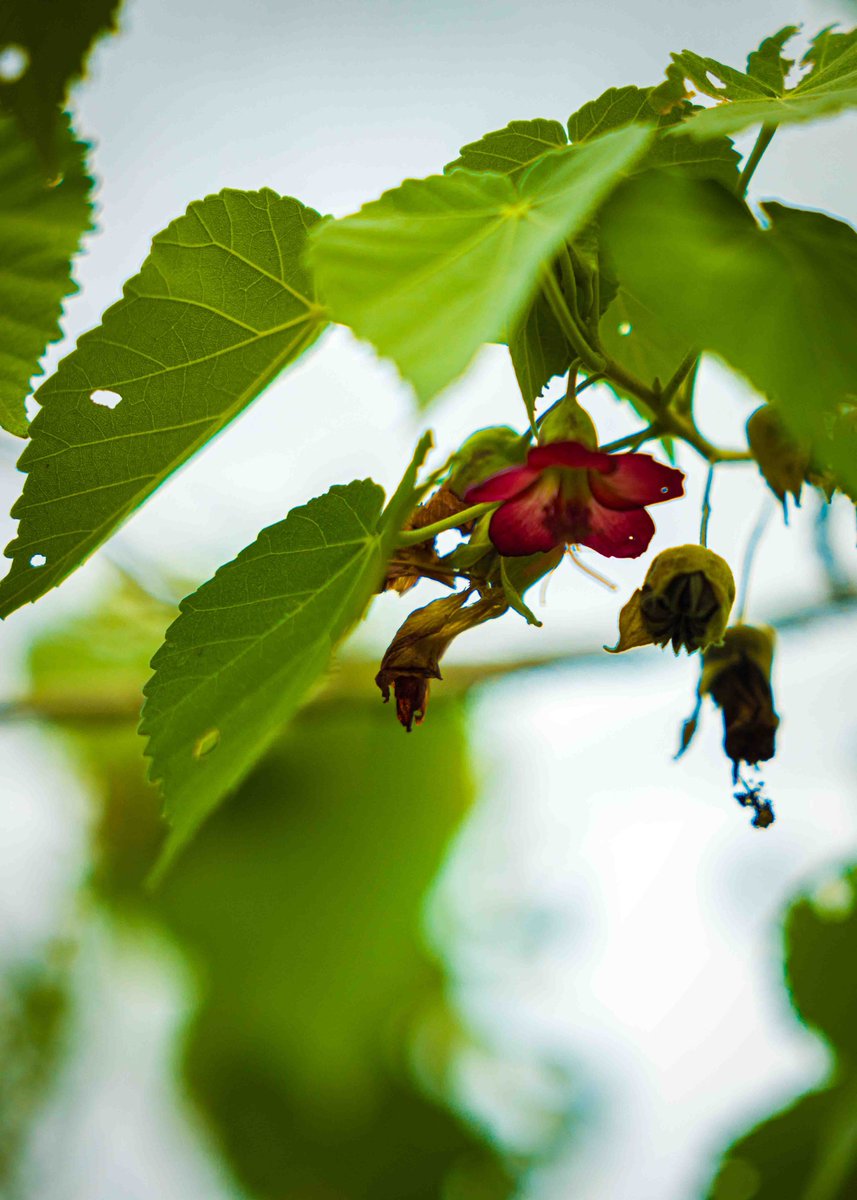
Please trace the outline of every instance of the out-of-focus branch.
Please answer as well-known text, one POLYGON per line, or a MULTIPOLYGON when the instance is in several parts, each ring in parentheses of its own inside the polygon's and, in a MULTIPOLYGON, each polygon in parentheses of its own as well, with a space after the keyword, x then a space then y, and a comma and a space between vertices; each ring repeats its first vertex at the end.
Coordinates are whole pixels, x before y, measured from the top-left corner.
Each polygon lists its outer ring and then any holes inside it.
MULTIPOLYGON (((68 691, 54 692, 44 691, 33 696, 16 699, 0 704, 0 721, 33 719, 70 727, 94 727, 108 725, 134 725, 139 719, 142 697, 134 691, 108 691, 79 696, 68 691)), ((450 664, 444 667, 442 693, 450 697, 462 694, 478 686, 519 673, 578 665, 591 669, 603 666, 616 669, 615 659, 606 653, 599 642, 573 648, 562 654, 539 655, 507 661, 450 664)), ((334 706, 377 703, 373 681, 378 665, 375 659, 344 657, 334 665, 326 683, 304 710, 306 717, 334 706)), ((820 602, 766 615, 759 620, 783 632, 809 627, 857 610, 857 588, 843 582, 841 590, 820 602)))

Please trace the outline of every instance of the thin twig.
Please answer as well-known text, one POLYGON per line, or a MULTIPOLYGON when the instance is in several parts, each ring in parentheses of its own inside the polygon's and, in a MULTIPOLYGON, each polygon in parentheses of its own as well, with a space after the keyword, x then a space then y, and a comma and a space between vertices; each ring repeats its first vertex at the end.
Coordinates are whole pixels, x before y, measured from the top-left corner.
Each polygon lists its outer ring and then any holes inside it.
POLYGON ((708 528, 711 515, 711 495, 715 469, 716 464, 712 462, 709 466, 702 500, 700 534, 699 540, 702 547, 707 547, 708 532, 708 528))
POLYGON ((772 497, 766 496, 748 541, 742 563, 740 583, 736 614, 736 623, 741 624, 744 620, 748 603, 750 580, 756 553, 773 511, 773 502, 772 497))

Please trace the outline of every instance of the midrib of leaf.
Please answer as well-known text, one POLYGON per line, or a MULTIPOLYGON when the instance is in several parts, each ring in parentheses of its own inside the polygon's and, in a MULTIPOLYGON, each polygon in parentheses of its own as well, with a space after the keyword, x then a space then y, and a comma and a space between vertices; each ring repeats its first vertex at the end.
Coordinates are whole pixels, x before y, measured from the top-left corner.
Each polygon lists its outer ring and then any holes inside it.
MULTIPOLYGON (((159 472, 138 478, 147 483, 157 480, 154 487, 147 486, 138 490, 122 508, 117 518, 111 517, 90 532, 85 530, 89 536, 52 564, 54 573, 73 559, 85 559, 99 545, 106 530, 120 527, 137 506, 210 439, 209 429, 224 427, 249 402, 249 398, 266 387, 279 373, 284 363, 303 340, 309 341, 323 321, 308 324, 304 334, 288 344, 269 368, 252 385, 243 391, 226 412, 214 420, 205 420, 125 434, 88 443, 76 443, 74 449, 144 436, 150 437, 191 428, 196 424, 203 424, 205 428, 198 438, 159 472)), ((0 618, 5 617, 16 607, 14 602, 29 589, 29 578, 23 574, 17 586, 9 585, 6 601, 0 608, 0 618)), ((269 331, 259 336, 182 366, 188 367, 240 348, 278 332, 283 328, 269 331)), ((26 553, 29 549, 48 544, 53 539, 50 535, 36 538, 28 543, 17 542, 17 548, 26 553)), ((119 480, 100 489, 92 488, 79 495, 110 488, 127 486, 133 480, 119 480)), ((27 509, 39 507, 49 502, 29 502, 27 509)), ((61 450, 43 457, 45 461, 66 452, 61 450)), ((54 536, 65 538, 71 535, 67 530, 54 536)), ((65 495, 51 499, 65 501, 72 497, 65 495)), ((73 394, 78 389, 69 389, 67 394, 73 394)), ((158 375, 166 372, 154 372, 158 375)))

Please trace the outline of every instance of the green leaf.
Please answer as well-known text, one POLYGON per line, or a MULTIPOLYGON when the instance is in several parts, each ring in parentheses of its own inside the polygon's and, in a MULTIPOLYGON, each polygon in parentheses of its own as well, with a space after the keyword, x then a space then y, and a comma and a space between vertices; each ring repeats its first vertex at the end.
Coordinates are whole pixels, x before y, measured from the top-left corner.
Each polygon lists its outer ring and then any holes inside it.
POLYGON ((62 179, 54 187, 47 184, 35 151, 10 118, 0 118, 0 323, 0 425, 10 433, 25 437, 28 425, 23 403, 46 347, 60 336, 59 322, 63 299, 77 290, 71 276, 71 260, 91 222, 92 209, 89 196, 93 184, 86 171, 85 146, 74 139, 67 122, 60 132, 59 156, 62 179))
MULTIPOLYGON (((569 138, 576 146, 637 121, 657 127, 657 134, 642 157, 628 170, 631 175, 655 168, 679 168, 694 177, 716 179, 731 189, 737 185, 740 157, 727 137, 717 137, 701 141, 685 136, 665 136, 692 108, 686 101, 663 112, 658 112, 656 90, 631 86, 609 89, 572 115, 568 122, 569 138)), ((507 339, 515 372, 528 411, 532 415, 534 403, 549 380, 569 368, 573 355, 548 303, 539 294, 507 339)), ((504 129, 486 134, 482 139, 462 148, 461 157, 444 170, 462 167, 477 171, 487 170, 517 178, 542 155, 565 145, 565 132, 558 122, 539 119, 530 121, 513 121, 504 129)), ((597 233, 590 227, 582 235, 585 244, 577 246, 597 269, 597 233)), ((603 310, 613 296, 606 278, 602 278, 601 297, 603 310)), ((663 363, 646 364, 641 377, 657 374, 663 363)), ((627 346, 621 343, 617 359, 628 367, 627 346)), ((622 315, 611 314, 607 323, 616 327, 627 319, 622 315)), ((657 342, 676 341, 664 330, 654 335, 657 342)), ((679 350, 677 362, 685 351, 679 350)))
POLYGON ((144 689, 146 700, 139 732, 149 739, 146 753, 152 758, 152 780, 162 784, 171 833, 158 868, 160 873, 221 799, 243 778, 329 665, 331 653, 363 613, 380 582, 395 539, 413 505, 415 475, 430 442, 427 436, 421 443, 392 501, 382 515, 383 490, 369 480, 335 487, 262 532, 256 541, 182 602, 180 613, 151 663, 155 673, 144 689))
POLYGON ((456 1102, 450 1085, 461 1037, 444 995, 440 971, 421 940, 425 898, 472 797, 463 707, 439 700, 418 735, 406 737, 376 696, 364 703, 322 705, 296 720, 231 801, 215 814, 154 896, 158 912, 206 979, 199 1010, 189 1027, 183 1062, 196 1108, 209 1119, 245 1194, 270 1200, 318 1195, 353 1200, 437 1200, 442 1196, 499 1200, 513 1190, 499 1167, 497 1151, 448 1111, 456 1102))
POLYGON ((698 110, 684 126, 692 136, 701 139, 720 134, 735 133, 754 125, 800 122, 830 116, 857 104, 857 29, 841 35, 828 29, 817 35, 800 64, 810 68, 793 88, 785 88, 785 75, 792 64, 781 56, 782 47, 797 31, 797 27, 788 27, 767 40, 749 56, 747 73, 686 50, 672 56, 674 64, 697 90, 721 102, 714 107, 698 110))
POLYGON ((708 1195, 711 1200, 849 1200, 857 1191, 857 1035, 854 1024, 854 1007, 857 994, 857 868, 851 868, 795 901, 787 916, 785 928, 787 982, 794 1007, 801 1020, 825 1036, 837 1060, 825 1087, 804 1096, 735 1142, 726 1154, 708 1195))
POLYGON ((853 334, 857 310, 857 234, 851 227, 822 214, 771 203, 764 207, 769 227, 759 228, 744 203, 714 184, 655 173, 626 185, 603 214, 602 232, 620 280, 640 302, 691 346, 713 351, 740 372, 778 407, 795 434, 812 442, 821 465, 828 466, 846 489, 857 489, 857 431, 845 421, 857 387, 857 340, 853 334))
POLYGON ((627 286, 623 285, 602 318, 600 328, 602 345, 612 359, 650 387, 657 378, 663 385, 669 380, 691 347, 685 337, 671 322, 665 321, 658 314, 639 300, 627 286))
POLYGON ((445 174, 459 168, 479 172, 488 171, 507 176, 516 181, 527 168, 548 152, 563 148, 568 144, 565 131, 558 121, 542 119, 512 121, 502 130, 490 132, 478 140, 462 147, 458 158, 444 168, 445 174))
POLYGON ((619 180, 632 168, 651 138, 648 130, 632 127, 585 145, 548 154, 522 175, 516 186, 508 177, 457 170, 450 175, 407 181, 350 217, 322 225, 311 237, 311 260, 317 272, 320 289, 335 316, 396 363, 403 376, 413 384, 420 402, 426 403, 464 371, 481 344, 502 338, 521 316, 538 287, 539 275, 565 241, 580 231, 619 180))
POLYGON ((569 117, 568 126, 569 140, 574 144, 587 141, 635 122, 654 124, 672 124, 680 118, 672 112, 662 116, 650 104, 650 96, 653 89, 642 89, 635 86, 609 88, 596 99, 585 104, 576 112, 569 117))
POLYGON ((624 127, 635 121, 657 125, 657 135, 633 169, 633 175, 655 168, 676 167, 695 177, 717 179, 729 188, 737 184, 739 156, 728 138, 716 137, 698 142, 680 131, 681 120, 695 110, 686 101, 662 114, 655 109, 653 98, 658 89, 629 87, 609 89, 595 100, 588 103, 568 119, 569 139, 575 144, 587 141, 608 131, 624 127))
POLYGON ((549 304, 540 293, 533 302, 522 321, 518 323, 509 336, 508 344, 514 370, 524 402, 531 420, 535 414, 535 402, 550 379, 569 370, 572 359, 572 353, 567 338, 558 323, 549 304))
POLYGON ((384 564, 378 527, 383 497, 382 488, 368 480, 335 487, 262 532, 255 542, 182 603, 180 613, 151 663, 155 673, 144 689, 146 697, 140 732, 149 739, 147 753, 152 759, 152 779, 162 785, 171 834, 160 866, 162 870, 220 800, 247 773, 328 666, 332 650, 362 614, 381 577, 384 564))
POLYGON ((14 563, 0 586, 0 617, 39 597, 77 568, 169 475, 230 422, 290 363, 318 338, 326 319, 301 260, 308 230, 319 218, 316 212, 266 189, 252 194, 229 190, 192 204, 186 214, 156 236, 143 269, 125 287, 123 299, 105 312, 101 326, 83 336, 75 349, 35 394, 42 406, 31 426, 30 439, 18 466, 29 474, 22 495, 11 512, 20 522, 17 537, 5 551, 14 563), (40 567, 30 565, 33 555, 47 558, 40 567))
POLYGON ((115 31, 115 20, 120 0, 4 0, 0 24, 0 51, 16 57, 21 69, 0 80, 0 107, 14 115, 24 133, 33 140, 51 171, 55 171, 63 151, 60 127, 60 112, 71 84, 82 75, 91 45, 100 35, 115 31))

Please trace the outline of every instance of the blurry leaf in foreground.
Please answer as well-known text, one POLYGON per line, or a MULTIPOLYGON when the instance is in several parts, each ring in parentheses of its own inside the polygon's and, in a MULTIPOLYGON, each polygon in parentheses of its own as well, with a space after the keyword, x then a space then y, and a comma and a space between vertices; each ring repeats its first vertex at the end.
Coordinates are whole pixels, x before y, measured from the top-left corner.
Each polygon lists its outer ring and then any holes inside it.
POLYGON ((93 184, 86 171, 85 147, 75 139, 66 119, 58 131, 59 181, 48 184, 35 150, 9 117, 0 117, 0 425, 11 433, 24 437, 28 426, 24 403, 44 350, 61 335, 59 323, 63 299, 77 290, 71 276, 71 259, 78 250, 82 236, 90 228, 92 209, 89 195, 93 184))
POLYGON ((857 1025, 854 1020, 857 996, 857 869, 853 867, 809 894, 798 898, 785 918, 786 976, 793 1005, 803 1021, 826 1038, 836 1059, 826 1085, 805 1095, 737 1141, 728 1150, 709 1193, 709 1200, 828 1200, 851 1200, 857 1193, 857 1025))
POLYGON ((0 18, 0 50, 6 57, 0 80, 0 107, 14 114, 21 128, 37 145, 50 170, 56 168, 58 157, 55 131, 60 123, 60 109, 65 102, 70 85, 82 75, 92 43, 101 35, 115 30, 115 20, 120 0, 4 0, 0 18))
POLYGON ((761 229, 745 205, 718 185, 661 173, 628 182, 607 205, 601 227, 617 276, 643 307, 658 315, 688 346, 714 352, 743 375, 776 406, 796 436, 809 439, 819 466, 828 467, 844 489, 857 489, 857 429, 845 421, 857 389, 857 338, 853 337, 857 308, 857 234, 850 226, 823 214, 769 203, 763 207, 769 226, 761 229))
MULTIPOLYGON (((415 1086, 410 1061, 412 1039, 431 1008, 437 1021, 441 978, 420 942, 423 898, 441 863, 449 840, 472 798, 461 708, 441 703, 434 726, 407 740, 375 705, 321 707, 300 717, 231 801, 216 814, 168 875, 156 904, 205 975, 205 1001, 190 1034, 187 1066, 193 1094, 211 1118, 239 1177, 260 1197, 338 1196, 366 1200, 428 1200, 448 1194, 444 1182, 453 1173, 477 1167, 472 1194, 490 1200, 508 1194, 503 1174, 473 1134, 415 1086)), ((420 1062, 442 1094, 446 1064, 442 1053, 420 1062)))
POLYGON ((0 978, 0 1157, 0 1195, 13 1197, 20 1155, 38 1118, 41 1103, 54 1078, 60 1061, 68 1002, 66 986, 66 965, 61 946, 54 946, 45 961, 9 967, 7 963, 0 978))
POLYGON ((629 127, 583 145, 558 151, 538 161, 515 184, 506 176, 457 170, 448 175, 406 181, 349 217, 321 225, 311 237, 311 256, 321 291, 335 318, 351 327, 357 335, 370 341, 381 355, 392 359, 424 405, 465 370, 482 344, 502 338, 521 316, 538 289, 540 274, 564 243, 583 229, 604 199, 641 156, 652 136, 648 129, 629 127))

